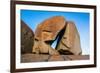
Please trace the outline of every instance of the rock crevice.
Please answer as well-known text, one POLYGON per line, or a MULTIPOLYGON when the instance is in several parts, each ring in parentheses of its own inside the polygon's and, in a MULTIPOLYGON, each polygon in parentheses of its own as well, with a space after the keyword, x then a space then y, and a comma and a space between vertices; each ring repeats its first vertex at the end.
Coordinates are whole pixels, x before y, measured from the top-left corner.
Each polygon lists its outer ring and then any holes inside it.
POLYGON ((52 53, 52 55, 59 54, 59 53, 62 54, 66 54, 66 55, 70 54, 77 55, 81 54, 82 51, 81 50, 80 39, 78 31, 74 23, 74 22, 69 21, 65 20, 65 18, 61 16, 56 16, 52 17, 44 21, 37 26, 37 28, 35 32, 34 42, 33 51, 31 52, 39 54, 40 53, 47 53, 51 55, 52 53), (59 37, 58 40, 57 45, 55 49, 52 48, 51 45, 56 39, 58 37, 59 37), (49 43, 46 43, 47 42, 49 43))

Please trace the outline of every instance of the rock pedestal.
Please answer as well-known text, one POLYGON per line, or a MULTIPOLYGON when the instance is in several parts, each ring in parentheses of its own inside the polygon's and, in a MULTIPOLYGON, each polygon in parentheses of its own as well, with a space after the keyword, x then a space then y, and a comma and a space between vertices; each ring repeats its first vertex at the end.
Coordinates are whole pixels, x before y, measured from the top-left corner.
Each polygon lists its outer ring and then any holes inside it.
POLYGON ((71 61, 84 60, 89 60, 89 55, 55 55, 41 54, 32 54, 28 53, 26 54, 22 54, 21 57, 21 63, 25 63, 29 62, 27 63, 32 62, 42 62, 40 63, 44 62, 48 62, 59 61, 61 62, 62 61, 71 61))

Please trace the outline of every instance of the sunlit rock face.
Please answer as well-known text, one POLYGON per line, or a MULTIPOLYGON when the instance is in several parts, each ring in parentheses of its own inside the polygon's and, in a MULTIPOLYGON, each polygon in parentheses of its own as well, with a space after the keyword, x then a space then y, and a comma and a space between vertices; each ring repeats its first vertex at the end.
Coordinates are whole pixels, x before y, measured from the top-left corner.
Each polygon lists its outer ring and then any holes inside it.
POLYGON ((55 16, 53 17, 52 17, 48 19, 47 19, 38 25, 36 30, 35 33, 35 40, 34 38, 35 43, 34 41, 35 45, 33 47, 33 51, 31 52, 36 53, 47 53, 51 55, 56 54, 60 54, 50 46, 52 43, 56 38, 59 33, 65 26, 66 21, 65 21, 64 17, 60 16, 55 16))
POLYGON ((31 52, 38 53, 46 53, 54 55, 52 54, 58 54, 59 51, 60 54, 64 54, 71 55, 69 54, 77 55, 81 54, 82 50, 81 52, 80 37, 78 31, 74 23, 72 22, 67 21, 63 18, 65 17, 59 16, 57 16, 47 19, 38 25, 35 33, 35 40, 34 38, 35 45, 33 47, 33 51, 31 52), (55 49, 57 50, 54 50, 51 46, 51 45, 53 42, 54 41, 55 41, 57 37, 59 37, 58 39, 56 48, 55 49), (52 50, 51 52, 49 51, 52 50))
POLYGON ((38 25, 36 30, 35 33, 35 39, 44 41, 48 41, 55 40, 56 37, 59 32, 64 28, 65 24, 66 21, 65 21, 64 17, 60 16, 55 16, 53 17, 52 17, 48 19, 47 19, 38 25))
POLYGON ((34 34, 32 30, 26 25, 28 24, 25 24, 21 19, 21 53, 23 54, 28 53, 32 53, 32 47, 34 43, 33 42, 34 34))
POLYGON ((69 54, 78 55, 82 53, 80 41, 80 37, 77 29, 74 23, 72 22, 68 22, 70 21, 66 22, 66 25, 64 33, 62 36, 62 37, 56 49, 62 54, 69 54))

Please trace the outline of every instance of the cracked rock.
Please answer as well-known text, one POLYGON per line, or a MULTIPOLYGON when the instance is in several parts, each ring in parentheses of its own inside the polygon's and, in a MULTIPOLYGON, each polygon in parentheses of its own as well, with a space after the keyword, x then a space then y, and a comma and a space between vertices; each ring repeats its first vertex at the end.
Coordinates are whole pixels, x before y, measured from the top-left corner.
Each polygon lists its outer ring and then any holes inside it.
POLYGON ((77 55, 81 54, 82 50, 81 49, 80 41, 80 37, 77 29, 74 23, 72 22, 68 22, 66 23, 66 27, 64 33, 64 34, 61 39, 56 49, 62 54, 65 54, 69 55, 70 54, 77 55))
POLYGON ((36 31, 35 30, 35 35, 34 44, 32 52, 35 53, 39 54, 40 53, 47 53, 51 55, 59 54, 58 51, 57 51, 51 47, 52 42, 55 40, 59 32, 63 29, 65 25, 65 21, 64 17, 60 16, 56 16, 52 17, 44 21, 38 25, 36 31))

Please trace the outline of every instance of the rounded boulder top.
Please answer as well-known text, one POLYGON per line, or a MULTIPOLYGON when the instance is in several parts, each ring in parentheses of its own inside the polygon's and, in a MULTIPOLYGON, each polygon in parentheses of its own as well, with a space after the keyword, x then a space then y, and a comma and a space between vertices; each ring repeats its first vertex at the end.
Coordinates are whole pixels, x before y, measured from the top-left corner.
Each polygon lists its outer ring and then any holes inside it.
POLYGON ((62 16, 56 16, 52 17, 43 21, 43 22, 38 25, 36 30, 35 33, 35 39, 43 41, 48 41, 55 40, 55 39, 58 34, 64 27, 66 23, 66 21, 64 17, 62 16))

